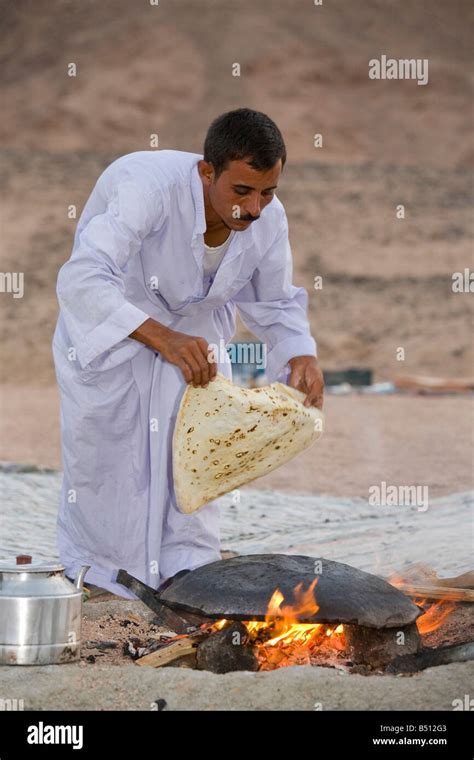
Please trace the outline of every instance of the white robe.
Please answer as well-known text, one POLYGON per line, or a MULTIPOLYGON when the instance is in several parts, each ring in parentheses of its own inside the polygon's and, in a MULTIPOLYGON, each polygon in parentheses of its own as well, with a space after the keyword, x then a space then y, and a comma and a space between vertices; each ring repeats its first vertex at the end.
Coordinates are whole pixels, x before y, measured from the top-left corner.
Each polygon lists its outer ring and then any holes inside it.
MULTIPOLYGON (((60 312, 53 340, 53 353, 61 401, 61 427, 64 476, 57 525, 58 551, 67 575, 74 578, 82 565, 91 565, 85 580, 126 598, 137 598, 114 579, 121 567, 153 588, 183 568, 193 568, 220 559, 219 500, 211 502, 192 515, 182 514, 176 507, 171 464, 171 443, 179 402, 187 384, 179 368, 163 359, 158 352, 127 336, 150 317, 180 332, 205 338, 209 343, 230 342, 235 334, 235 308, 248 328, 267 345, 267 374, 269 381, 288 379, 288 359, 301 354, 316 355, 316 344, 308 329, 306 289, 292 285, 292 261, 285 210, 276 195, 250 227, 234 236, 211 285, 203 273, 205 218, 203 188, 196 164, 202 155, 172 150, 135 152, 117 159, 101 174, 79 218, 71 257, 59 270, 57 289, 60 312)), ((231 378, 230 362, 219 361, 218 370, 231 378)))

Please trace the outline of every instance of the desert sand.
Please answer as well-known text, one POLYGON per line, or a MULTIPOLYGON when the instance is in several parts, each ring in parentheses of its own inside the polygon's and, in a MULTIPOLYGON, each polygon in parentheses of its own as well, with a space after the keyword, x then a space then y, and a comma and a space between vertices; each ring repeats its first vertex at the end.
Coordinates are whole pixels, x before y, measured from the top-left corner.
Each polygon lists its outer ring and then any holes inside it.
MULTIPOLYGON (((77 3, 58 0, 0 2, 5 27, 1 89, 3 105, 1 170, 4 183, 1 270, 25 273, 24 298, 0 293, 3 332, 0 389, 2 460, 59 466, 59 413, 50 345, 57 314, 55 285, 58 268, 69 257, 77 219, 67 217, 72 204, 79 214, 101 171, 120 154, 150 149, 150 134, 159 134, 159 147, 200 152, 208 123, 222 111, 244 105, 265 111, 281 126, 289 156, 277 193, 287 209, 294 265, 294 282, 308 289, 310 320, 322 367, 371 366, 378 381, 410 373, 465 377, 473 375, 472 293, 452 293, 452 274, 472 265, 472 237, 468 216, 472 198, 473 141, 470 35, 472 7, 468 1, 419 0, 403 6, 388 0, 337 0, 319 8, 304 2, 224 2, 184 0, 153 6, 116 0, 77 3), (368 60, 384 52, 401 57, 427 57, 431 66, 429 84, 420 87, 415 81, 372 81, 367 74, 368 60), (77 65, 77 77, 66 76, 69 62, 77 65), (314 148, 314 134, 323 134, 323 148, 314 148), (241 63, 240 77, 231 76, 233 62, 241 63), (397 204, 405 205, 405 219, 396 218, 397 204), (314 277, 322 275, 323 289, 314 290, 314 277), (399 347, 405 350, 404 362, 396 360, 399 347)), ((428 483, 436 495, 472 488, 472 404, 470 396, 430 398, 413 396, 361 397, 327 398, 327 433, 318 448, 258 482, 260 486, 366 496, 368 482, 428 483)), ((251 337, 241 323, 235 339, 251 337)))
MULTIPOLYGON (((266 490, 295 491, 317 494, 367 497, 371 486, 382 481, 396 485, 427 485, 432 498, 473 489, 472 449, 473 405, 470 396, 451 396, 429 397, 410 395, 366 396, 354 394, 341 397, 327 395, 324 404, 325 432, 321 440, 289 462, 271 473, 252 482, 253 487, 266 490)), ((61 470, 58 393, 55 387, 10 386, 3 388, 3 400, 9 399, 4 411, 3 432, 0 442, 0 461, 22 462, 61 470)))

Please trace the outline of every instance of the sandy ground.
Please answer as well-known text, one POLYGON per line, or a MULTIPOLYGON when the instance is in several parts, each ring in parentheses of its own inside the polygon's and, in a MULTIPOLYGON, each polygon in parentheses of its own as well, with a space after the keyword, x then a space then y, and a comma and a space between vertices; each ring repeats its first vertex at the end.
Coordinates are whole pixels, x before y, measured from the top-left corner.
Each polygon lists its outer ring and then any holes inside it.
POLYGON ((219 675, 203 671, 166 667, 157 669, 132 665, 118 666, 85 663, 27 667, 5 666, 0 670, 0 686, 10 699, 24 699, 25 710, 156 710, 156 699, 161 699, 165 710, 364 710, 411 710, 453 710, 454 702, 470 692, 474 670, 474 662, 468 662, 430 668, 412 677, 342 675, 337 669, 307 666, 287 667, 264 673, 240 672, 219 675))
MULTIPOLYGON (((354 394, 341 397, 327 395, 325 401, 326 431, 322 439, 289 463, 251 484, 255 488, 348 496, 367 497, 369 486, 383 482, 395 485, 428 485, 431 498, 469 490, 474 487, 472 461, 473 402, 471 396, 450 396, 428 397, 412 395, 368 396, 354 394)), ((56 387, 18 386, 2 386, 0 394, 2 400, 3 434, 0 441, 0 460, 33 464, 61 469, 58 400, 56 387)))

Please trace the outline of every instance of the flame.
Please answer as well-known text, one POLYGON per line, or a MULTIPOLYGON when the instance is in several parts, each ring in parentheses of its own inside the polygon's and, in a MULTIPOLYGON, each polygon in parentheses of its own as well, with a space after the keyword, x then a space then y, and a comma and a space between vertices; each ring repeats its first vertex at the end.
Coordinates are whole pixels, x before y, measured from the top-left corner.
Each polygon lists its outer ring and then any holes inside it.
POLYGON ((418 606, 423 607, 429 604, 423 615, 416 619, 418 630, 421 635, 433 632, 439 628, 456 608, 456 604, 448 598, 448 591, 446 597, 430 604, 429 597, 425 598, 421 598, 422 589, 418 586, 418 594, 416 590, 416 584, 418 580, 424 586, 429 582, 435 582, 437 578, 436 573, 427 566, 423 565, 416 565, 412 567, 418 573, 412 577, 399 574, 394 574, 388 579, 391 584, 396 587, 412 598, 418 606))
MULTIPOLYGON (((318 623, 300 623, 301 617, 313 617, 320 610, 315 594, 318 578, 316 578, 305 591, 301 582, 293 589, 294 599, 293 604, 285 603, 285 598, 280 589, 276 588, 269 601, 264 621, 242 621, 245 626, 259 664, 260 670, 268 670, 298 664, 319 664, 338 657, 347 652, 347 644, 343 625, 330 625, 318 623)), ((394 587, 399 587, 421 607, 426 607, 424 614, 418 618, 417 625, 420 635, 428 634, 439 628, 456 608, 456 604, 448 599, 433 602, 427 598, 422 598, 422 591, 410 588, 410 579, 400 574, 394 574, 388 580, 394 587)), ((233 621, 222 619, 209 626, 202 626, 210 630, 215 631, 222 630, 233 621)))
MULTIPOLYGON (((286 600, 280 589, 276 589, 269 601, 264 621, 243 621, 262 670, 296 664, 310 664, 313 653, 329 646, 330 650, 338 652, 345 649, 344 629, 342 625, 332 626, 316 623, 300 623, 299 619, 303 616, 315 615, 320 610, 313 593, 319 578, 316 578, 305 591, 300 583, 293 590, 295 600, 293 604, 282 604, 286 600)), ((221 630, 231 621, 222 618, 210 627, 215 631, 221 630)))
MULTIPOLYGON (((419 633, 423 635, 436 630, 440 627, 457 606, 453 603, 442 599, 441 601, 431 604, 422 616, 421 616, 416 620, 419 633)), ((426 604, 427 600, 425 600, 416 602, 422 607, 426 604)))
POLYGON ((272 626, 275 632, 274 636, 266 642, 266 646, 273 646, 282 640, 289 641, 305 642, 321 629, 321 624, 302 624, 298 622, 299 618, 304 615, 313 615, 317 613, 319 608, 314 595, 314 590, 319 578, 315 578, 306 591, 302 591, 302 582, 294 588, 295 605, 283 605, 284 599, 282 592, 278 589, 273 593, 268 605, 264 624, 252 628, 253 632, 272 626))

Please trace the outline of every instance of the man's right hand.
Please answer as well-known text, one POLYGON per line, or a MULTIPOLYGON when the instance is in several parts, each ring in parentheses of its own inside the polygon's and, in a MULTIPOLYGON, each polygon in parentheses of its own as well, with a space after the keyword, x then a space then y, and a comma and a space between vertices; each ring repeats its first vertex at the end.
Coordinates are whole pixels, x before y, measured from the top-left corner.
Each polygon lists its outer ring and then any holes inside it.
POLYGON ((194 387, 202 386, 206 387, 210 381, 214 379, 217 373, 217 365, 215 361, 210 361, 213 355, 208 350, 208 342, 202 337, 193 336, 170 330, 170 335, 162 339, 159 351, 166 360, 176 365, 180 368, 187 383, 193 382, 194 387))
POLYGON ((180 368, 187 383, 193 382, 194 387, 206 387, 210 381, 214 379, 217 373, 217 364, 212 353, 208 348, 208 342, 203 337, 193 336, 172 330, 150 318, 141 325, 129 336, 146 344, 158 351, 166 360, 180 368))

